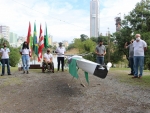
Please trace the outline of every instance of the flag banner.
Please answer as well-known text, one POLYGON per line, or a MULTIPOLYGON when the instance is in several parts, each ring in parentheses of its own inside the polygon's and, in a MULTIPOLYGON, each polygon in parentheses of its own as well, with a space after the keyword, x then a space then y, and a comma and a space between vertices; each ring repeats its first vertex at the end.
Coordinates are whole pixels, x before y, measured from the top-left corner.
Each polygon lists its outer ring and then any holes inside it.
POLYGON ((48 38, 47 28, 47 24, 45 24, 45 28, 44 39, 44 47, 47 48, 49 47, 48 38))
POLYGON ((38 47, 37 38, 36 27, 36 23, 34 23, 34 28, 33 41, 33 49, 34 53, 38 56, 38 47))
POLYGON ((33 41, 31 40, 33 40, 31 32, 31 25, 29 21, 29 23, 28 32, 26 42, 27 40, 27 42, 29 46, 30 51, 31 49, 30 56, 32 56, 32 49, 33 41))
POLYGON ((39 42, 38 55, 38 61, 40 62, 42 58, 42 51, 44 47, 44 40, 43 33, 41 25, 40 26, 40 31, 39 38, 39 42))

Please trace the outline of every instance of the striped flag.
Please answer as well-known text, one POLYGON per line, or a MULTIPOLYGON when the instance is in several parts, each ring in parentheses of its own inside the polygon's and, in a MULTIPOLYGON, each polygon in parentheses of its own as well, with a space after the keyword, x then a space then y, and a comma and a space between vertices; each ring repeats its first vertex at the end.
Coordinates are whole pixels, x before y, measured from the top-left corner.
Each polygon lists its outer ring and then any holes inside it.
POLYGON ((40 29, 39 42, 38 55, 38 61, 40 62, 42 58, 42 50, 44 47, 44 40, 43 33, 41 25, 40 24, 40 29))

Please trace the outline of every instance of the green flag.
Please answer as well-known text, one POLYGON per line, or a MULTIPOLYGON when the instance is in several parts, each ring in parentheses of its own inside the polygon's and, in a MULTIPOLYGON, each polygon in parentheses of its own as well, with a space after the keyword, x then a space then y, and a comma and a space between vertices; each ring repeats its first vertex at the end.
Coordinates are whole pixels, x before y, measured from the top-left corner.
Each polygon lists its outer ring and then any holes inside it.
POLYGON ((36 23, 34 23, 34 27, 33 40, 33 49, 34 53, 38 56, 38 47, 37 38, 36 27, 36 23))
POLYGON ((44 46, 46 49, 49 45, 48 40, 47 28, 47 25, 46 23, 45 27, 44 40, 44 46))

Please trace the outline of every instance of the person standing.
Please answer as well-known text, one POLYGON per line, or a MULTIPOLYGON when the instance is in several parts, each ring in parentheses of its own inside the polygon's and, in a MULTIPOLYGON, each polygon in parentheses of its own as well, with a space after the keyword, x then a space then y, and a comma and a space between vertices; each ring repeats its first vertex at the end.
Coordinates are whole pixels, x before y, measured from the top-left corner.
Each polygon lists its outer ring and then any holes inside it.
POLYGON ((28 75, 29 73, 29 65, 31 52, 29 48, 29 46, 27 42, 25 41, 23 44, 22 48, 20 49, 20 53, 22 56, 23 70, 23 74, 25 74, 25 70, 28 75))
POLYGON ((63 73, 64 69, 64 55, 66 51, 65 47, 63 47, 61 42, 60 41, 59 46, 56 50, 55 52, 57 53, 57 58, 58 66, 57 71, 59 71, 60 67, 60 61, 61 63, 61 68, 63 73))
POLYGON ((137 34, 135 35, 136 39, 133 43, 134 51, 134 68, 135 74, 134 72, 134 77, 131 78, 139 78, 137 77, 141 78, 143 74, 144 62, 144 51, 148 50, 147 49, 147 43, 143 40, 141 39, 141 35, 139 34, 137 34), (138 67, 140 71, 140 72, 139 76, 138 74, 138 67))
POLYGON ((134 62, 133 58, 134 54, 134 50, 133 45, 134 39, 131 40, 129 45, 128 46, 126 41, 124 48, 125 46, 126 50, 128 47, 129 51, 129 65, 131 69, 131 73, 127 75, 134 75, 134 62))
POLYGON ((95 52, 97 56, 96 58, 97 62, 98 63, 102 65, 104 64, 104 57, 106 53, 106 49, 104 45, 103 46, 103 41, 102 40, 98 42, 100 43, 96 46, 95 51, 95 52))
POLYGON ((4 76, 5 72, 5 63, 7 66, 7 71, 8 75, 11 75, 9 61, 9 57, 10 49, 8 48, 7 47, 6 43, 3 44, 4 48, 1 48, 0 52, 1 52, 2 57, 1 58, 2 68, 2 72, 1 76, 4 76))

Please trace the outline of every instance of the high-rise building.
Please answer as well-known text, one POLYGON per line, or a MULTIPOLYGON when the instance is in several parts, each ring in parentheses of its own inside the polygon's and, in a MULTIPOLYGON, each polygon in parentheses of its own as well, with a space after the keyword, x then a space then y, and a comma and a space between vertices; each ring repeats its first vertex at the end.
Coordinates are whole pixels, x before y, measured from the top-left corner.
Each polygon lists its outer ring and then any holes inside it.
POLYGON ((121 27, 121 18, 120 17, 116 17, 115 19, 116 21, 116 25, 115 23, 116 27, 116 32, 119 31, 120 31, 121 27))
POLYGON ((53 46, 53 44, 52 41, 53 43, 52 39, 52 35, 49 35, 48 40, 49 45, 53 46))
POLYGON ((4 38, 9 41, 9 27, 7 26, 0 26, 0 34, 2 34, 2 38, 4 38))
POLYGON ((99 7, 99 0, 91 0, 90 5, 90 37, 98 37, 99 36, 99 32, 100 28, 99 30, 100 26, 99 28, 100 24, 100 15, 99 10, 100 12, 99 7))
POLYGON ((62 41, 64 47, 67 48, 69 46, 68 41, 64 40, 65 41, 62 41))

